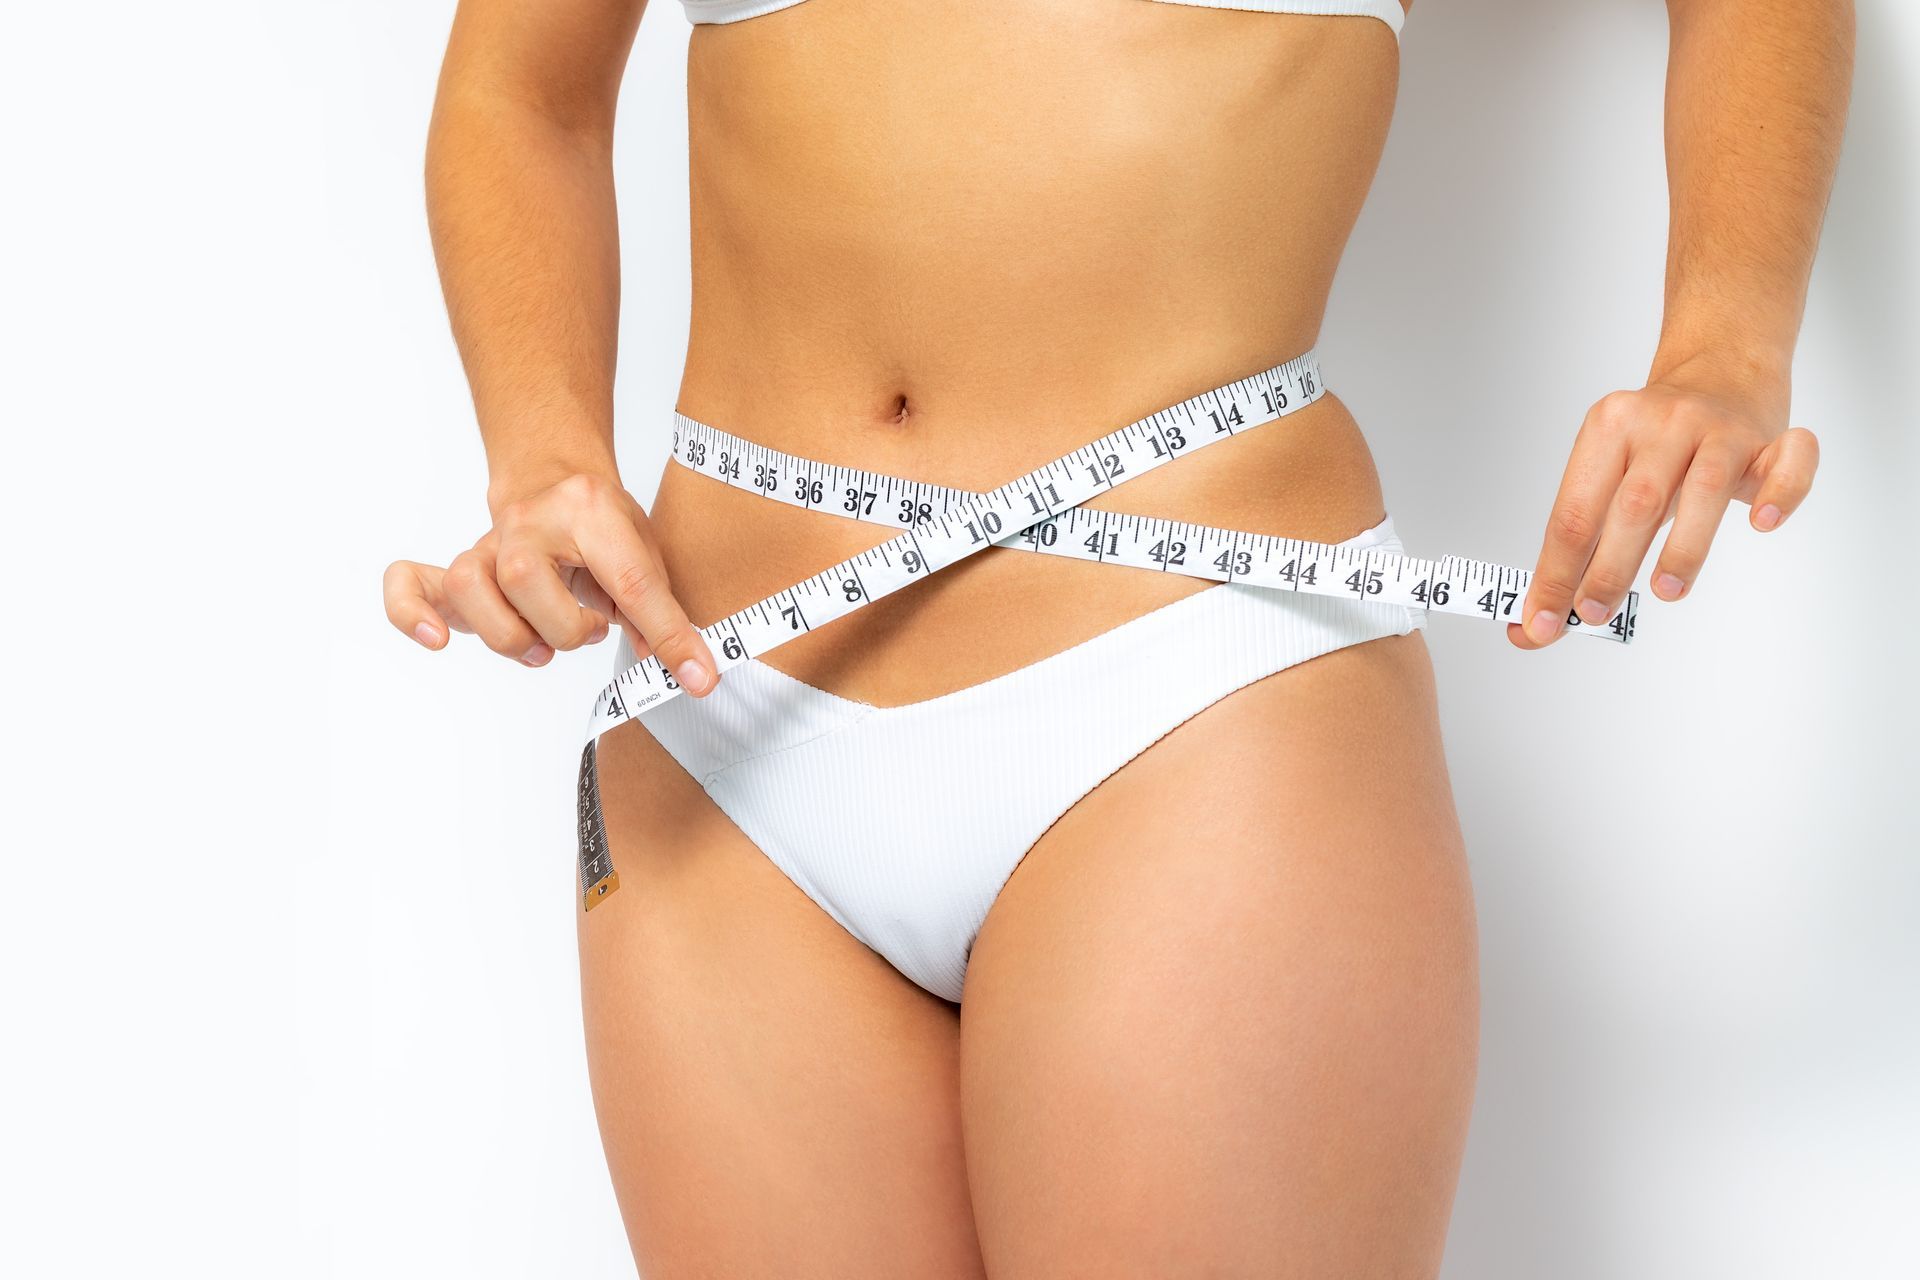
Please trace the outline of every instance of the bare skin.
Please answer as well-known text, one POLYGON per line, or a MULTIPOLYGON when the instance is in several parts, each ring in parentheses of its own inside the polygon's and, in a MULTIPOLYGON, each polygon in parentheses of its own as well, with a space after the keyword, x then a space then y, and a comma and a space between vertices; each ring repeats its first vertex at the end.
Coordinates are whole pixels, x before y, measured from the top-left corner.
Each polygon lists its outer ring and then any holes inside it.
POLYGON ((967 1277, 981 1275, 959 1115, 960 1036, 954 1008, 911 983, 841 929, 751 844, 643 729, 628 725, 601 740, 601 769, 621 780, 601 792, 609 836, 623 888, 580 921, 582 977, 593 1091, 609 1167, 639 1270, 650 1277, 967 1277))
POLYGON ((1417 1276, 1437 1271, 1465 1137, 1476 1066, 1477 979, 1470 889, 1446 780, 1426 649, 1416 634, 1333 652, 1218 703, 1149 750, 1075 808, 1026 857, 997 902, 972 952, 962 1015, 962 1113, 980 1240, 993 1276, 1417 1276), (1285 784, 1247 792, 1226 781, 1225 759, 1285 784))
MULTIPOLYGON (((1431 1275, 1437 1268, 1471 1106, 1477 1010, 1471 900, 1423 643, 1417 633, 1343 649, 1262 681, 1200 713, 1098 787, 1028 851, 974 943, 963 1010, 927 994, 844 933, 736 830, 639 725, 601 739, 602 800, 625 890, 580 921, 589 1062, 608 1160, 638 1262, 649 1276, 1431 1275), (1274 785, 1227 792, 1203 764, 1226 754, 1274 785)), ((1379 21, 1105 0, 928 1, 819 0, 736 24, 697 27, 689 48, 693 312, 680 411, 798 455, 983 490, 1166 404, 1308 350, 1391 121, 1400 50, 1379 21)), ((611 396, 619 289, 610 156, 616 86, 642 5, 630 0, 462 0, 443 74, 429 156, 429 207, 443 280, 488 453, 493 527, 446 569, 400 561, 386 578, 389 617, 431 649, 460 629, 532 667, 623 625, 698 697, 714 687, 703 624, 884 538, 879 530, 762 501, 670 467, 646 509, 625 490, 613 458, 611 396)), ((1787 369, 1844 115, 1852 14, 1849 4, 1676 0, 1669 143, 1676 213, 1667 314, 1649 386, 1603 396, 1577 439, 1528 609, 1553 624, 1581 599, 1614 606, 1667 511, 1679 513, 1658 567, 1690 586, 1728 499, 1785 518, 1812 481, 1812 436, 1786 428, 1787 369)), ((991 550, 765 657, 806 682, 887 706, 988 680, 1205 585, 991 550)), ((1116 491, 1099 506, 1336 541, 1378 523, 1387 507, 1358 423, 1335 395, 1116 491)))

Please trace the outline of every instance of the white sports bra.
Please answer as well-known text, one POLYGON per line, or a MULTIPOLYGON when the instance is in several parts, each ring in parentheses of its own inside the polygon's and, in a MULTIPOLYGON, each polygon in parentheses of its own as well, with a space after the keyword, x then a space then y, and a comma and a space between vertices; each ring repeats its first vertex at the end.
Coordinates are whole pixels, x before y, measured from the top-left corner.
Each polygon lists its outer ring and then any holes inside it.
MULTIPOLYGON (((1375 17, 1387 23, 1398 39, 1405 13, 1400 0, 1157 0, 1163 3, 1176 3, 1204 7, 1276 12, 1375 17)), ((689 18, 694 23, 728 23, 756 17, 798 4, 804 0, 681 0, 689 18)))

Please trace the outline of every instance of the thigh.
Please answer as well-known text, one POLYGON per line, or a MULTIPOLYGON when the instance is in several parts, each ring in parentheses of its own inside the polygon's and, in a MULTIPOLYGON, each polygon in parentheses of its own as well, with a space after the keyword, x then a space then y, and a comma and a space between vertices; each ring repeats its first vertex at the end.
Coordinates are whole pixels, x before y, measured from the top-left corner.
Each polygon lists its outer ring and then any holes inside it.
POLYGON ((1418 633, 1339 650, 1258 682, 1195 716, 1097 788, 1033 847, 998 899, 972 951, 962 1016, 962 1112, 979 1240, 995 1277, 1272 1276, 1428 1276, 1437 1270, 1464 1142, 1476 1064, 1477 982, 1471 895, 1440 743, 1430 664, 1418 633))
POLYGON ((627 726, 600 739, 602 798, 620 890, 581 918, 580 943, 589 1068, 603 1143, 636 1261, 649 1280, 683 1277, 970 1277, 982 1274, 972 1224, 958 1120, 958 1027, 954 1008, 912 984, 843 930, 754 847, 641 726, 627 726))

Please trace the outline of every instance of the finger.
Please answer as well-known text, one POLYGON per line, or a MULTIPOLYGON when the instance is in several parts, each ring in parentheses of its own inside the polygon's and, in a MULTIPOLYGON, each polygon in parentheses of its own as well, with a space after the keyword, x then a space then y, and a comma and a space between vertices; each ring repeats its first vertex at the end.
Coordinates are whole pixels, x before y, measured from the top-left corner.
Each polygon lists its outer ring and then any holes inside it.
POLYGON ((624 625, 625 621, 612 597, 583 566, 564 565, 562 575, 570 592, 579 604, 598 613, 614 625, 624 625))
POLYGON ((1580 622, 1590 626, 1601 625, 1616 612, 1626 596, 1660 528, 1674 507, 1675 493, 1688 472, 1699 438, 1689 434, 1662 436, 1638 452, 1610 501, 1602 534, 1575 594, 1575 612, 1580 622))
POLYGON ((1564 630, 1576 589, 1600 535, 1605 508, 1626 469, 1625 403, 1609 395, 1596 404, 1581 426, 1549 518, 1541 552, 1520 611, 1521 625, 1509 626, 1508 637, 1517 647, 1534 650, 1554 641, 1564 630))
POLYGON ((1790 428, 1763 454, 1762 462, 1767 474, 1754 501, 1749 520, 1753 527, 1763 532, 1774 530, 1798 508, 1809 492, 1819 461, 1818 443, 1813 433, 1804 428, 1790 428))
POLYGON ((611 627, 618 627, 625 633, 629 644, 635 651, 637 661, 649 655, 652 651, 637 625, 627 618, 613 599, 586 568, 582 567, 575 571, 569 567, 568 573, 572 592, 577 600, 587 607, 593 609, 609 620, 611 627))
POLYGON ((628 515, 612 506, 602 506, 576 532, 579 556, 615 602, 619 612, 637 626, 647 645, 685 690, 699 697, 710 691, 718 677, 716 664, 707 645, 668 588, 665 571, 649 550, 628 515))
MULTIPOLYGON (((608 621, 608 630, 595 637, 593 643, 603 640, 613 627, 621 628, 636 653, 635 662, 652 653, 640 631, 622 612, 612 597, 585 566, 573 563, 563 558, 561 562, 562 576, 575 600, 581 605, 596 612, 608 621)), ((651 553, 653 544, 648 544, 651 553)))
POLYGON ((491 549, 484 544, 455 558, 443 577, 443 588, 449 601, 458 607, 485 644, 495 652, 534 667, 546 664, 554 652, 505 598, 496 581, 491 549))
POLYGON ((574 604, 584 609, 595 628, 579 643, 596 644, 605 640, 615 627, 629 628, 628 624, 607 592, 601 588, 587 569, 573 559, 573 545, 570 539, 552 561, 560 581, 574 604))
POLYGON ((1709 438, 1695 456, 1680 487, 1674 519, 1652 575, 1651 586, 1656 597, 1671 602, 1683 598, 1697 578, 1735 490, 1747 467, 1738 447, 1709 438))
POLYGON ((405 561, 396 561, 384 572, 382 588, 386 613, 393 626, 432 651, 444 647, 450 634, 450 627, 433 602, 441 596, 441 582, 444 571, 435 566, 405 561))
POLYGON ((556 650, 571 650, 605 637, 609 624, 604 615, 579 603, 562 579, 553 553, 543 546, 538 536, 530 532, 514 538, 503 538, 498 554, 496 578, 507 600, 550 647, 556 650))

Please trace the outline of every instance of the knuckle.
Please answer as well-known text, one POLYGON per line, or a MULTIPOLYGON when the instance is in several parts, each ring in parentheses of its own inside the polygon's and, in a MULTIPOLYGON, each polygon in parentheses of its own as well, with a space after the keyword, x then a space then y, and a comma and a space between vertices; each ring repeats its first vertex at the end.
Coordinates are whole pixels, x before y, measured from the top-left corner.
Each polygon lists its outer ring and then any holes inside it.
POLYGON ((615 598, 633 606, 643 612, 660 602, 665 592, 664 582, 654 566, 645 562, 633 561, 615 571, 610 587, 615 598))
POLYGON ((533 519, 533 505, 525 499, 516 499, 502 508, 496 522, 497 526, 504 530, 524 529, 533 519))
POLYGON ((1552 520, 1552 531, 1559 541, 1585 545, 1597 534, 1597 523, 1594 518, 1584 507, 1566 503, 1557 509, 1552 520))
POLYGON ((585 473, 575 473, 561 480, 553 489, 556 494, 571 504, 588 505, 601 500, 611 488, 602 478, 585 473))
POLYGON ((538 579, 543 568, 543 558, 529 552, 517 551, 501 556, 497 563, 498 578, 502 585, 512 589, 518 589, 530 586, 538 579))
POLYGON ((1717 495, 1731 491, 1735 482, 1735 478, 1730 467, 1720 459, 1701 458, 1696 460, 1688 471, 1685 483, 1694 492, 1706 495, 1717 495))
POLYGON ((1587 415, 1589 421, 1599 427, 1608 428, 1619 426, 1627 415, 1631 396, 1623 390, 1615 390, 1607 393, 1594 402, 1587 415))
POLYGON ((684 657, 692 656, 694 645, 694 629, 689 623, 679 622, 660 629, 651 637, 655 650, 672 665, 684 657))
POLYGON ((1541 604, 1564 603, 1572 598, 1576 584, 1563 575, 1551 572, 1537 572, 1531 582, 1531 588, 1534 599, 1541 604))
POLYGON ((1811 489, 1812 475, 1808 472, 1796 468, 1784 471, 1777 478, 1777 486, 1783 493, 1796 498, 1804 496, 1811 489))
POLYGON ((1609 567, 1591 569, 1587 577, 1585 594, 1605 602, 1613 601, 1623 596, 1631 585, 1631 575, 1624 575, 1617 570, 1609 567))
POLYGON ((1656 571, 1668 570, 1677 571, 1681 577, 1689 577, 1705 558, 1706 548, 1689 538, 1670 538, 1662 551, 1656 571))
POLYGON ((587 610, 577 608, 560 623, 546 627, 542 632, 542 639, 558 651, 570 651, 584 646, 591 640, 595 627, 587 610))
POLYGON ((1686 433, 1698 433, 1703 434, 1718 423, 1718 415, 1713 408, 1692 396, 1684 396, 1669 403, 1665 410, 1665 421, 1668 428, 1686 433))
POLYGON ((1628 476, 1621 484, 1615 498, 1616 509, 1624 518, 1637 523, 1651 519, 1665 510, 1668 498, 1665 487, 1645 477, 1628 476))
POLYGON ((469 594, 478 589, 483 576, 479 566, 472 557, 464 555, 456 558, 448 568, 443 579, 443 586, 449 593, 457 596, 469 594))
POLYGON ((1691 584, 1701 572, 1705 557, 1703 553, 1680 549, 1668 549, 1655 565, 1649 577, 1650 584, 1664 573, 1681 579, 1683 583, 1691 584))
POLYGON ((592 639, 598 625, 589 621, 586 614, 582 611, 565 630, 565 634, 560 637, 560 642, 555 644, 556 649, 573 650, 586 646, 592 639))

